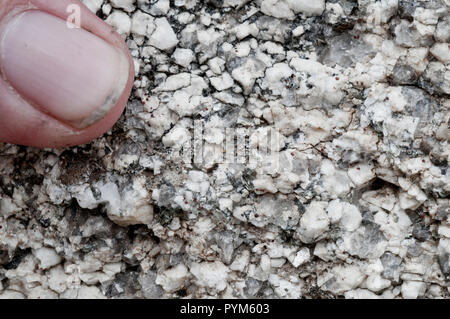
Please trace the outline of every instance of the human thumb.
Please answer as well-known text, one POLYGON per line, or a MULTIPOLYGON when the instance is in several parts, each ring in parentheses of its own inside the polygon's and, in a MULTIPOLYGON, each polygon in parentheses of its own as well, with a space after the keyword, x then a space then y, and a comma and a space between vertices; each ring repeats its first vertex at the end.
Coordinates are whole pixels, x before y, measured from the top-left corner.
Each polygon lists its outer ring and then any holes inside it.
POLYGON ((92 13, 79 0, 0 0, 0 142, 4 142, 39 147, 53 147, 57 148, 85 143, 101 135, 113 126, 120 116, 126 104, 132 88, 134 72, 131 55, 122 38, 109 26, 92 13))

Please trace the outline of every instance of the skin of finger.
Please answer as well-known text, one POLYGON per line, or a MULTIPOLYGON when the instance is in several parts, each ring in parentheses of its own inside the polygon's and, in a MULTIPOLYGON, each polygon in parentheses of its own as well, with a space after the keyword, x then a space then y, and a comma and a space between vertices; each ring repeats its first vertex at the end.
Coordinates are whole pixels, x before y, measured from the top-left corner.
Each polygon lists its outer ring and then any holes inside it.
POLYGON ((81 27, 95 34, 124 52, 128 58, 130 65, 129 78, 126 88, 115 106, 102 120, 83 130, 78 130, 55 119, 33 108, 17 94, 3 78, 0 79, 0 141, 30 146, 59 148, 82 144, 86 143, 100 136, 112 127, 119 118, 128 100, 133 85, 134 75, 134 64, 130 53, 124 41, 113 29, 94 14, 78 0, 60 0, 56 1, 50 0, 0 0, 0 21, 3 22, 11 16, 25 10, 36 9, 44 11, 66 20, 71 13, 66 11, 70 4, 79 5, 81 10, 81 27))

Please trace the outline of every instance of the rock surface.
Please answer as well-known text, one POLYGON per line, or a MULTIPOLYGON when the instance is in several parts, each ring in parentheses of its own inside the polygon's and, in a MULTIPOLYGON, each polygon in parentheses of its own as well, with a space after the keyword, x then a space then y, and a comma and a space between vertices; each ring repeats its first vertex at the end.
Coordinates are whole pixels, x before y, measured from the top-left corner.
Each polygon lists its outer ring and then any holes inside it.
POLYGON ((111 24, 126 39, 135 61, 136 73, 134 89, 125 113, 112 131, 88 145, 62 150, 40 150, 10 145, 0 145, 0 298, 302 298, 450 298, 449 131, 450 110, 449 2, 444 0, 328 1, 259 0, 187 1, 84 0, 91 10, 111 24))

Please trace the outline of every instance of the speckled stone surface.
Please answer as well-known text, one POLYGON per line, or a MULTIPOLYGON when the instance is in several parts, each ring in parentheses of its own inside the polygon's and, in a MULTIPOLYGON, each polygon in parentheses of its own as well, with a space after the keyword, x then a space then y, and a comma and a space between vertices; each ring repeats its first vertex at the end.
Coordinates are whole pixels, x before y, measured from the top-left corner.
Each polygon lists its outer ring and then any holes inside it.
POLYGON ((136 81, 125 114, 110 132, 90 144, 63 150, 43 150, 0 144, 0 298, 450 298, 449 146, 450 92, 450 4, 448 0, 413 1, 391 0, 254 0, 84 0, 86 5, 115 28, 126 39, 135 61, 136 81))

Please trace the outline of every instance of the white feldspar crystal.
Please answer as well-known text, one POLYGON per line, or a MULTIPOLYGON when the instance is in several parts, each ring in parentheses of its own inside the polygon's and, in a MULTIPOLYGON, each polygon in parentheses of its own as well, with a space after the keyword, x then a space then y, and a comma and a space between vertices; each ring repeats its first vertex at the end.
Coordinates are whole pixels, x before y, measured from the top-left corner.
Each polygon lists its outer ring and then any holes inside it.
POLYGON ((153 218, 153 207, 148 201, 151 196, 144 186, 145 182, 142 178, 134 179, 132 186, 119 192, 117 185, 111 182, 104 183, 100 183, 96 186, 100 194, 100 198, 96 199, 88 187, 83 195, 84 196, 77 196, 78 203, 82 207, 91 209, 96 207, 101 203, 106 203, 107 211, 110 218, 117 223, 123 225, 146 224, 150 223, 153 218))
MULTIPOLYGON (((162 15, 166 15, 170 9, 170 0, 159 0, 155 3, 153 3, 150 9, 150 13, 153 15, 157 15, 158 16, 162 15)), ((144 1, 146 0, 137 0, 141 2, 144 1)))
POLYGON ((363 200, 367 201, 369 203, 384 209, 388 211, 391 211, 394 207, 396 200, 392 190, 386 190, 384 191, 371 191, 365 192, 362 196, 363 200))
POLYGON ((437 26, 436 27, 435 35, 434 35, 436 39, 437 40, 441 42, 450 42, 450 18, 447 17, 445 20, 445 18, 438 22, 437 26))
POLYGON ((20 211, 20 208, 9 198, 1 198, 0 201, 0 216, 4 217, 2 218, 7 218, 11 215, 20 211))
POLYGON ((293 72, 289 65, 285 63, 278 63, 269 68, 266 71, 266 75, 265 79, 267 83, 267 87, 271 89, 274 94, 281 94, 284 89, 283 82, 280 80, 287 78, 291 76, 293 72))
POLYGON ((311 243, 315 241, 321 235, 329 229, 330 220, 326 212, 327 202, 322 202, 315 201, 308 205, 305 212, 302 216, 300 220, 300 226, 297 231, 301 239, 306 243, 311 243))
POLYGON ((26 296, 19 292, 12 290, 7 289, 0 293, 0 299, 25 299, 26 297, 26 296))
POLYGON ((450 54, 449 43, 436 43, 430 50, 431 53, 439 60, 443 63, 445 64, 449 64, 450 62, 450 54))
POLYGON ((39 260, 39 267, 42 269, 47 269, 52 267, 58 264, 63 260, 57 253, 54 249, 45 247, 43 247, 33 251, 33 255, 39 260))
POLYGON ((111 2, 114 7, 122 9, 128 12, 131 12, 135 10, 134 2, 135 4, 136 0, 135 0, 111 0, 111 2))
POLYGON ((189 73, 180 73, 175 75, 174 75, 167 78, 164 83, 159 86, 159 87, 155 89, 158 91, 176 91, 182 88, 189 86, 191 82, 191 77, 189 73))
POLYGON ((306 248, 303 248, 297 252, 291 262, 294 267, 296 267, 296 268, 310 260, 310 253, 309 249, 305 247, 306 248))
POLYGON ((303 13, 309 16, 321 15, 325 8, 325 1, 323 0, 312 1, 304 0, 263 0, 261 4, 261 11, 266 14, 278 18, 284 18, 292 20, 294 19, 297 13, 303 13))
POLYGON ((125 13, 121 11, 114 10, 108 17, 105 21, 112 26, 121 36, 125 38, 126 37, 130 34, 131 30, 132 23, 130 17, 125 13))
POLYGON ((234 31, 238 39, 241 40, 249 36, 250 35, 255 36, 257 35, 259 31, 255 24, 253 23, 250 24, 250 23, 246 21, 246 22, 235 27, 233 31, 234 31))
POLYGON ((168 292, 174 292, 184 287, 185 282, 189 275, 189 271, 182 263, 176 266, 165 271, 160 275, 157 276, 155 282, 163 287, 164 290, 168 292))
POLYGON ((327 212, 330 219, 332 223, 339 223, 344 230, 350 231, 354 231, 359 227, 362 220, 362 217, 358 208, 357 207, 346 202, 342 202, 339 200, 334 200, 329 203, 327 208, 327 212))
POLYGON ((174 52, 172 56, 175 62, 179 65, 188 68, 195 59, 195 57, 193 51, 189 49, 177 48, 174 52))
POLYGON ((303 13, 306 15, 310 16, 321 15, 323 12, 325 8, 325 1, 323 0, 310 1, 306 0, 286 0, 291 9, 296 13, 303 13))
POLYGON ((272 275, 269 278, 269 283, 275 287, 275 293, 281 298, 299 299, 302 296, 301 289, 303 285, 297 278, 288 278, 291 280, 286 280, 279 277, 280 276, 272 275))
POLYGON ((110 14, 112 10, 112 6, 110 4, 106 3, 101 7, 101 9, 103 14, 108 15, 110 14))
POLYGON ((379 275, 370 275, 366 280, 365 285, 366 283, 367 288, 373 292, 377 293, 378 292, 389 287, 390 287, 391 283, 389 280, 383 278, 379 275))
POLYGON ((204 195, 205 195, 208 190, 210 186, 207 177, 203 172, 197 171, 190 171, 189 174, 189 179, 186 184, 187 188, 194 192, 198 192, 204 195))
POLYGON ((365 278, 364 274, 361 271, 358 266, 354 265, 346 265, 340 266, 340 265, 332 268, 329 273, 318 278, 318 283, 321 288, 332 292, 340 294, 347 291, 352 290, 359 286, 365 278))
POLYGON ((303 26, 299 26, 292 31, 294 36, 297 37, 302 35, 302 33, 303 35, 305 31, 303 26))
POLYGON ((213 288, 217 290, 217 291, 221 291, 225 289, 227 285, 226 282, 228 276, 229 270, 223 263, 217 261, 211 262, 193 263, 190 268, 190 271, 195 277, 198 285, 205 287, 213 288))
POLYGON ((372 292, 366 289, 358 289, 360 288, 353 290, 345 292, 344 295, 346 299, 380 299, 380 296, 379 296, 372 292))
POLYGON ((355 166, 348 169, 348 175, 351 180, 355 185, 359 186, 363 185, 368 182, 375 178, 375 175, 373 171, 373 167, 372 165, 364 164, 359 164, 355 166))
POLYGON ((169 51, 173 49, 179 42, 176 35, 173 30, 171 26, 166 18, 156 18, 155 23, 156 28, 150 37, 149 44, 161 50, 165 51, 169 51))
POLYGON ((235 68, 232 73, 232 77, 243 86, 245 92, 249 94, 252 90, 257 78, 264 76, 264 66, 262 62, 253 58, 249 58, 239 67, 235 68))
POLYGON ((92 12, 98 12, 100 9, 104 1, 102 0, 82 0, 83 4, 87 6, 92 12))
POLYGON ((186 142, 190 140, 191 134, 185 127, 179 126, 175 126, 172 130, 163 137, 162 141, 165 146, 170 147, 182 147, 186 142))
POLYGON ((248 250, 244 250, 243 252, 236 257, 230 267, 231 270, 243 272, 246 268, 248 265, 250 257, 250 253, 248 250))
POLYGON ((102 293, 99 288, 98 288, 94 286, 83 286, 77 290, 75 294, 76 294, 76 299, 106 299, 106 298, 102 293))
POLYGON ((48 278, 49 288, 58 293, 62 293, 66 290, 68 285, 69 285, 69 276, 64 272, 64 268, 60 265, 56 266, 58 267, 54 267, 48 271, 48 278))
POLYGON ((331 245, 329 245, 325 242, 321 241, 316 244, 314 250, 313 255, 316 256, 325 261, 330 261, 333 259, 331 253, 332 249, 331 245))
POLYGON ((131 33, 132 33, 139 36, 147 36, 149 37, 153 32, 155 30, 154 19, 151 15, 145 13, 140 11, 136 11, 138 12, 134 13, 132 18, 131 25, 131 33))
POLYGON ((426 285, 424 282, 416 281, 404 281, 401 287, 401 289, 402 297, 406 299, 416 299, 421 296, 423 296, 424 293, 426 289, 426 285))
POLYGON ((211 84, 217 89, 215 90, 221 91, 226 90, 232 87, 233 87, 234 83, 233 79, 231 77, 228 73, 224 73, 219 77, 215 77, 211 78, 211 84))
POLYGON ((216 74, 221 74, 224 70, 225 61, 224 60, 217 57, 214 58, 208 61, 208 65, 211 70, 216 74))

